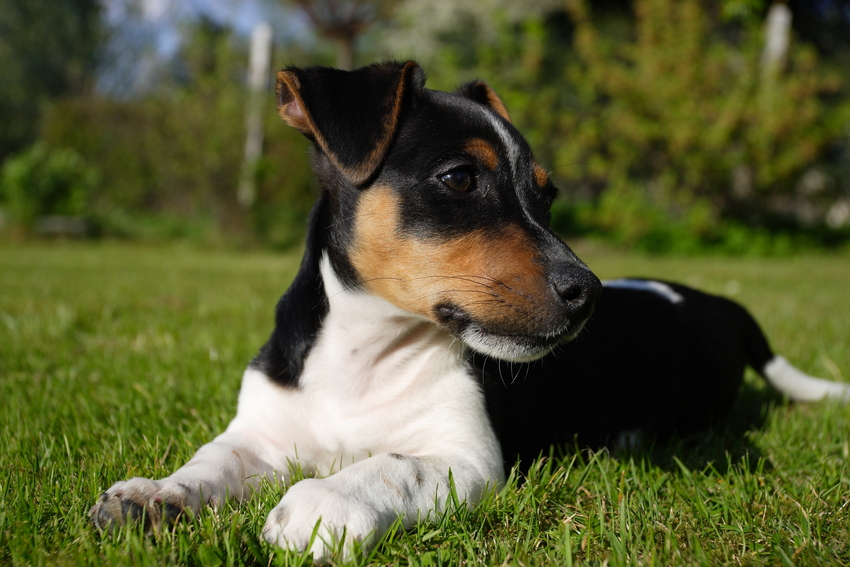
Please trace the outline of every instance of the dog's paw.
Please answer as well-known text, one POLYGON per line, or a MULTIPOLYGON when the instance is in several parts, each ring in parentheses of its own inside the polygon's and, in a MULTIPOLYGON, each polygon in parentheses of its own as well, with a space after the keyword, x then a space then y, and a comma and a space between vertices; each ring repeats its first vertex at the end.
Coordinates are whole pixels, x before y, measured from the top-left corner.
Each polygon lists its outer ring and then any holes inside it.
POLYGON ((188 486, 167 480, 153 480, 136 477, 129 480, 118 482, 100 495, 97 502, 89 511, 90 520, 99 530, 111 533, 115 527, 135 522, 143 522, 145 531, 149 533, 158 529, 164 524, 170 524, 177 520, 185 508, 191 504, 191 492, 188 486))
POLYGON ((329 479, 305 479, 289 488, 282 500, 269 514, 263 533, 264 537, 268 542, 286 549, 301 552, 310 551, 316 565, 334 559, 350 560, 356 551, 355 541, 362 552, 368 550, 379 536, 387 529, 395 518, 388 518, 377 509, 345 490, 341 490, 329 479))

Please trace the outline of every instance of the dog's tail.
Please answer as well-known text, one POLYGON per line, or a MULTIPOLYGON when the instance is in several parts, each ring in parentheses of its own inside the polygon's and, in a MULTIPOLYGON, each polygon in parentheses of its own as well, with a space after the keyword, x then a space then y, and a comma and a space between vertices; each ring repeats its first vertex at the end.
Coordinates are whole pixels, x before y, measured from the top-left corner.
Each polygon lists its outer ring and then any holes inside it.
POLYGON ((850 384, 834 382, 810 376, 804 373, 792 365, 781 355, 775 355, 772 360, 765 364, 759 372, 772 386, 792 400, 801 402, 819 400, 825 398, 835 398, 846 402, 850 401, 850 384))
POLYGON ((832 398, 839 399, 845 402, 850 402, 850 384, 834 382, 810 376, 795 367, 782 356, 774 353, 770 347, 764 334, 758 324, 748 312, 742 308, 744 317, 743 324, 745 344, 750 364, 770 385, 793 401, 798 402, 816 401, 826 398, 832 398))

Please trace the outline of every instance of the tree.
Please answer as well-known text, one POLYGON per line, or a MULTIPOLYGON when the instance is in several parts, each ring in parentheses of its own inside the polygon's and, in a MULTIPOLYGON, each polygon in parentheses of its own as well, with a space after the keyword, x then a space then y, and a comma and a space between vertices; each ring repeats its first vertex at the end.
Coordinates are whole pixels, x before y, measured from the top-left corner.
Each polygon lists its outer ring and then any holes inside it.
POLYGON ((41 106, 47 101, 61 96, 85 94, 93 88, 97 64, 99 44, 102 37, 101 6, 98 0, 0 0, 0 117, 0 160, 36 139, 41 106))
POLYGON ((375 22, 389 17, 398 0, 292 0, 308 16, 319 35, 335 42, 337 47, 337 67, 351 71, 354 65, 356 40, 375 22))
POLYGON ((626 239, 638 240, 653 230, 646 208, 656 208, 665 214, 665 222, 682 219, 709 232, 718 219, 736 218, 751 223, 764 223, 767 216, 786 215, 780 204, 795 199, 801 177, 841 135, 847 103, 829 109, 823 101, 841 89, 841 77, 822 68, 812 47, 796 42, 779 59, 786 59, 784 73, 778 74, 780 62, 766 62, 770 81, 763 80, 761 58, 763 47, 759 26, 751 23, 738 30, 738 41, 732 41, 718 31, 704 0, 636 0, 635 40, 610 42, 597 31, 585 2, 574 0, 568 5, 576 27, 575 48, 580 60, 569 69, 578 98, 575 113, 559 113, 563 143, 558 160, 576 165, 564 172, 574 184, 595 185, 601 194, 598 219, 611 230, 633 229, 626 239))

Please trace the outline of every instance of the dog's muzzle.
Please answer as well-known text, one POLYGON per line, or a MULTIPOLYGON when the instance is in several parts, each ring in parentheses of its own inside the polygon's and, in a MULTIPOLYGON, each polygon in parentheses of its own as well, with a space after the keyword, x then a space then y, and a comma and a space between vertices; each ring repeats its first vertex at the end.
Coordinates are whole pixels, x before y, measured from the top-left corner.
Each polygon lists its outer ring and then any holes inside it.
POLYGON ((508 304, 504 307, 507 316, 498 320, 488 321, 475 317, 461 306, 449 302, 437 305, 433 311, 440 324, 474 350, 482 354, 504 360, 519 362, 526 362, 542 357, 559 344, 572 340, 578 335, 592 314, 595 302, 602 290, 601 282, 591 271, 583 267, 569 265, 550 271, 548 289, 544 299, 527 310, 519 310, 508 304))

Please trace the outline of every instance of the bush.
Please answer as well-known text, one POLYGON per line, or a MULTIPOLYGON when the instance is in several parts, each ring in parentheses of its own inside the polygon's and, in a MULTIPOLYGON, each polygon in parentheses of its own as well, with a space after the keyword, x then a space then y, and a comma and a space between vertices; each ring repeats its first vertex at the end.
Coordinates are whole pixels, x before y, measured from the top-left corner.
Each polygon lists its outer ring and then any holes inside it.
POLYGON ((209 29, 202 26, 184 49, 177 74, 143 97, 129 100, 86 98, 58 100, 44 114, 43 137, 51 144, 72 148, 101 167, 103 182, 90 199, 106 234, 150 240, 187 239, 212 244, 240 245, 261 243, 280 248, 300 243, 314 196, 307 156, 308 142, 281 121, 275 113, 271 89, 266 100, 264 154, 257 168, 257 200, 252 210, 245 210, 236 202, 245 141, 245 108, 248 94, 243 81, 247 56, 243 45, 226 30, 209 29))
MULTIPOLYGON (((846 103, 828 109, 822 99, 840 89, 840 76, 823 71, 811 46, 792 44, 786 73, 766 75, 759 62, 763 40, 759 22, 733 27, 711 19, 708 7, 698 0, 637 0, 634 5, 636 20, 634 40, 610 42, 601 37, 581 0, 569 3, 576 30, 574 45, 579 58, 569 68, 577 99, 574 112, 560 114, 563 143, 557 161, 578 164, 563 173, 573 185, 592 185, 619 196, 634 192, 676 220, 691 215, 691 207, 701 208, 699 228, 725 217, 764 223, 779 195, 793 196, 801 176, 842 136, 850 108, 846 103)), ((609 197, 600 198, 600 224, 605 225, 609 197)))
POLYGON ((82 216, 87 215, 89 199, 99 185, 100 175, 97 169, 89 165, 78 152, 68 149, 52 149, 40 141, 27 150, 5 160, 0 171, 0 199, 14 223, 26 230, 31 230, 38 218, 49 215, 82 216))

